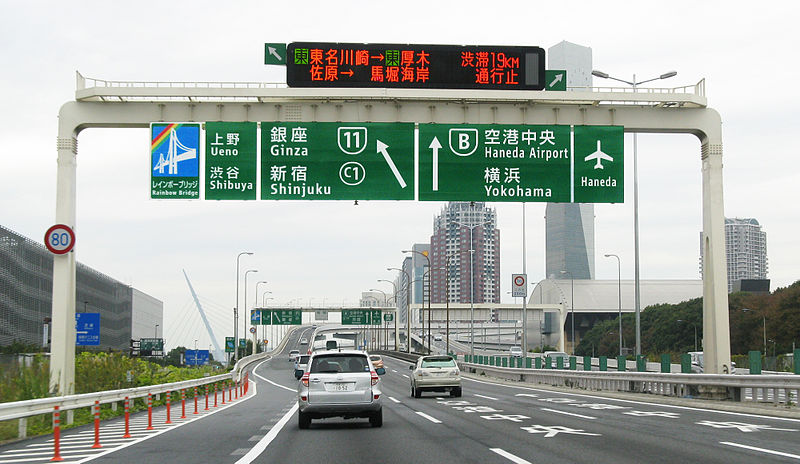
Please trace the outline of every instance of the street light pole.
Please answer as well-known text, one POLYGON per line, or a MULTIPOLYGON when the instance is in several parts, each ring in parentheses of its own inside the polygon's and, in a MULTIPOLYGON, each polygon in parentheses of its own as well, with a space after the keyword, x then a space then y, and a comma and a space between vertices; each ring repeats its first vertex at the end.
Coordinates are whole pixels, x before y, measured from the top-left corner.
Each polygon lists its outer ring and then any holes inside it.
POLYGON ((571 350, 573 356, 575 353, 575 333, 574 326, 575 322, 574 309, 574 275, 569 271, 563 270, 559 273, 565 274, 569 274, 571 278, 571 300, 570 304, 571 322, 571 337, 572 341, 571 350))
MULTIPOLYGON (((257 273, 258 271, 259 270, 250 269, 245 272, 245 276, 244 299, 244 305, 245 313, 247 310, 247 302, 246 304, 247 296, 247 278, 249 273, 252 272, 257 273)), ((254 342, 251 354, 255 354, 255 336, 254 338, 254 342)), ((244 326, 245 330, 243 333, 245 335, 247 323, 245 322, 244 326)), ((242 319, 246 322, 246 317, 242 319)), ((245 347, 245 351, 246 353, 246 349, 245 347)), ((245 337, 246 339, 246 334, 245 337)))
MULTIPOLYGON (((634 180, 634 265, 635 269, 634 274, 634 280, 636 332, 636 342, 635 353, 637 356, 641 354, 641 337, 640 314, 640 291, 639 260, 639 232, 638 209, 638 165, 637 142, 637 133, 633 132, 634 180)), ((629 81, 613 77, 599 70, 593 70, 592 75, 605 79, 609 79, 631 85, 635 94, 638 85, 656 80, 669 78, 677 75, 677 71, 672 71, 662 74, 657 77, 637 82, 635 74, 633 76, 633 80, 629 81)))
MULTIPOLYGON (((385 279, 378 279, 377 282, 386 282, 390 283, 393 287, 393 296, 395 303, 396 313, 394 317, 395 335, 395 341, 394 346, 395 350, 398 350, 397 326, 399 315, 397 309, 397 288, 396 284, 392 281, 385 279)), ((388 350, 388 343, 387 348, 388 350)))
POLYGON ((239 277, 240 273, 239 260, 242 255, 253 255, 253 252, 242 252, 237 255, 236 266, 236 302, 234 308, 234 345, 235 347, 234 354, 238 356, 238 319, 239 297, 239 277))
POLYGON ((410 353, 411 337, 410 321, 411 317, 410 308, 410 301, 411 291, 410 293, 411 280, 410 273, 402 269, 398 268, 387 268, 388 271, 396 270, 404 273, 406 277, 407 281, 406 287, 407 295, 407 299, 406 303, 407 309, 407 347, 406 345, 407 351, 405 352, 410 353))
MULTIPOLYGON (((470 232, 470 247, 469 251, 470 255, 470 333, 470 359, 474 359, 474 340, 475 336, 474 327, 474 280, 473 265, 474 259, 473 232, 474 229, 479 226, 483 226, 492 222, 492 220, 486 220, 479 223, 471 224, 465 224, 458 221, 452 221, 459 226, 469 228, 470 232)), ((474 208, 474 202, 472 202, 470 207, 474 208)))
MULTIPOLYGON (((431 297, 430 293, 431 291, 431 276, 432 275, 428 274, 428 330, 427 337, 428 353, 430 353, 430 336, 431 338, 430 329, 431 329, 430 325, 431 297)), ((431 269, 431 262, 429 257, 426 253, 413 250, 402 250, 402 253, 413 253, 421 255, 425 257, 427 261, 428 265, 429 273, 431 269)), ((423 350, 425 347, 425 342, 427 341, 423 338, 423 350)), ((423 286, 425 285, 424 274, 423 275, 423 286)), ((423 336, 424 334, 424 317, 423 319, 423 336)), ((424 295, 423 298, 423 303, 422 305, 424 309, 424 295)))
POLYGON ((621 261, 619 256, 615 254, 605 254, 604 257, 613 257, 617 259, 618 263, 618 288, 619 310, 619 317, 618 315, 619 323, 619 355, 622 356, 623 355, 622 348, 623 350, 622 324, 621 301, 621 261))

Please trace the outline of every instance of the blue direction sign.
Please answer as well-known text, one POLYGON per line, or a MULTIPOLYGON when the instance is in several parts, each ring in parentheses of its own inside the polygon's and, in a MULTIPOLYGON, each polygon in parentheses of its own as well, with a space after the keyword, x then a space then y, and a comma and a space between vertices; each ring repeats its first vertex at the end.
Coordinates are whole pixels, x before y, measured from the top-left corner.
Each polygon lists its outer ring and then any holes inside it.
POLYGON ((190 366, 194 366, 205 365, 209 364, 209 360, 210 358, 208 350, 191 350, 187 349, 184 357, 185 365, 190 366))
POLYGON ((255 310, 251 310, 251 325, 261 325, 262 314, 261 310, 257 309, 253 309, 255 310))
POLYGON ((199 199, 199 183, 200 131, 200 123, 151 123, 151 161, 150 165, 151 181, 151 198, 155 199, 176 198, 189 199, 199 199))
POLYGON ((100 345, 100 313, 76 313, 76 345, 81 346, 96 346, 100 345))

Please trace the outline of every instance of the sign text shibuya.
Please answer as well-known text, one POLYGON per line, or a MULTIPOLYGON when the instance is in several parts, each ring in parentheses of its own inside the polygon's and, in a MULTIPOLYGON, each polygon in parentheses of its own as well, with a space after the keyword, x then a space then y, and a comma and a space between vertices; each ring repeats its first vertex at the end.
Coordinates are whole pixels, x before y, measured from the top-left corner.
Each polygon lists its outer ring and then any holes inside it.
POLYGON ((207 122, 205 126, 205 146, 200 150, 200 124, 154 123, 151 127, 151 198, 200 198, 200 185, 204 186, 204 198, 219 200, 289 199, 294 200, 388 200, 554 202, 611 203, 622 202, 624 169, 623 130, 622 126, 464 124, 263 122, 259 124, 251 122, 207 122), (199 169, 201 153, 205 160, 204 169, 199 169), (185 188, 178 182, 189 182, 194 188, 185 188))

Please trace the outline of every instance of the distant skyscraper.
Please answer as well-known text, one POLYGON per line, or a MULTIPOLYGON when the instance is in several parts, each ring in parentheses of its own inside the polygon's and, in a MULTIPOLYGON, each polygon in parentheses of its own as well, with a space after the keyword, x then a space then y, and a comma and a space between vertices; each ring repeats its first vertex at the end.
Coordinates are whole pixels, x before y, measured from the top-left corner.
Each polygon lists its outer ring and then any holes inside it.
POLYGON ((434 230, 431 239, 431 264, 433 269, 432 303, 445 303, 446 301, 460 303, 500 303, 500 232, 497 228, 496 210, 489 208, 482 202, 450 202, 434 220, 434 230), (470 297, 470 276, 472 276, 472 285, 474 300, 470 297), (470 249, 474 250, 472 257, 472 270, 470 270, 470 249), (449 279, 444 271, 438 269, 447 267, 449 279))
MULTIPOLYGON (((595 275, 594 224, 594 205, 588 204, 548 203, 546 209, 546 277, 564 278, 560 271, 568 271, 576 279, 593 279, 595 275)), ((548 49, 548 69, 567 71, 567 91, 577 88, 586 88, 591 86, 592 54, 591 48, 567 42, 564 41, 548 49)))
MULTIPOLYGON (((767 257, 766 234, 756 219, 752 218, 725 218, 726 253, 728 281, 728 292, 733 291, 735 281, 743 279, 767 279, 768 269, 767 257)), ((703 260, 702 231, 700 237, 700 274, 703 275, 703 260)))

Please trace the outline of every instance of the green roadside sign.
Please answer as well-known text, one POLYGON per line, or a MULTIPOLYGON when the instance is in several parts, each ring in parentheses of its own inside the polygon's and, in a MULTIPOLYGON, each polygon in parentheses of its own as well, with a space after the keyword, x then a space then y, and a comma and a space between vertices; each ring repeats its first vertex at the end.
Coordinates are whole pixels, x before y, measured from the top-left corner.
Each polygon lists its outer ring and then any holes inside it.
POLYGON ((545 91, 566 91, 567 87, 567 70, 545 70, 545 91))
POLYGON ((383 320, 386 322, 390 322, 394 320, 394 314, 392 313, 385 313, 383 316, 383 320))
POLYGON ((271 319, 271 325, 302 325, 302 311, 298 309, 276 309, 271 311, 272 314, 271 319))
POLYGON ((235 350, 235 341, 234 337, 225 337, 225 352, 228 353, 233 353, 235 350))
POLYGON ((343 309, 341 313, 342 321, 342 325, 381 325, 381 317, 382 311, 378 309, 343 309))
POLYGON ((257 170, 257 151, 256 147, 257 127, 256 122, 206 122, 205 127, 205 200, 256 200, 257 170))
POLYGON ((261 122, 262 151, 261 156, 261 200, 413 200, 415 188, 414 181, 414 123, 347 123, 261 122))
POLYGON ((419 124, 419 201, 557 202, 614 203, 623 202, 623 128, 619 126, 516 125, 492 124, 419 124))
POLYGON ((286 65, 286 55, 287 57, 286 48, 287 48, 285 43, 265 43, 264 56, 264 65, 286 65))

